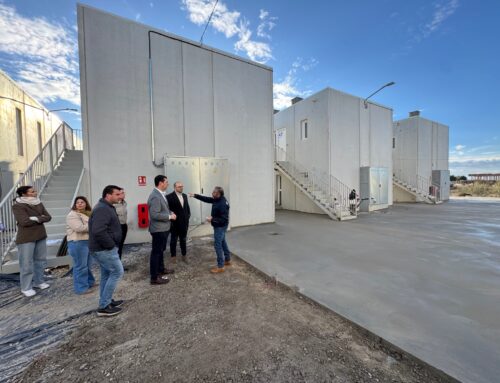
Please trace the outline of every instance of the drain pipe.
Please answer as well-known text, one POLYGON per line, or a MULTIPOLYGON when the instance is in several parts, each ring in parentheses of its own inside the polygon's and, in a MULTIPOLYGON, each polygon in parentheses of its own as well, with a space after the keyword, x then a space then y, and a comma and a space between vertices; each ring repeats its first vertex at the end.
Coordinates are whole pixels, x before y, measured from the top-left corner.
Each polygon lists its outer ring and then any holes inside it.
POLYGON ((151 145, 152 162, 155 167, 163 167, 163 160, 159 165, 156 161, 155 140, 154 113, 153 94, 153 84, 152 65, 151 42, 151 33, 155 31, 148 31, 148 37, 149 59, 149 87, 150 109, 151 145))

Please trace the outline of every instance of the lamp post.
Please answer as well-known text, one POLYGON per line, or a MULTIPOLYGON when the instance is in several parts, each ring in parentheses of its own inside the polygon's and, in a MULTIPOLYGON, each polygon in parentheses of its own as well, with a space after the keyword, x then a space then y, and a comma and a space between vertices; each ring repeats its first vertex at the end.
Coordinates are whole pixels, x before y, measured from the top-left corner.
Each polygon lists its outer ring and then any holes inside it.
POLYGON ((364 106, 366 110, 368 107, 367 101, 373 96, 379 92, 383 89, 387 87, 391 86, 395 84, 396 83, 392 81, 384 85, 374 92, 364 99, 364 106))

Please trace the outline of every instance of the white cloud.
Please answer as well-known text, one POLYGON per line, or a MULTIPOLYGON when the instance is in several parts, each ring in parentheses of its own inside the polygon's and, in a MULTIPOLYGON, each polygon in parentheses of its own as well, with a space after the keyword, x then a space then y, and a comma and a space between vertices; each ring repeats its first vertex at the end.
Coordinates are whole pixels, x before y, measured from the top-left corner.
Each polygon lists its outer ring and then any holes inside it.
POLYGON ((68 101, 76 105, 80 105, 77 47, 77 42, 74 29, 70 26, 50 21, 44 18, 28 18, 18 14, 15 8, 0 3, 0 52, 7 57, 9 71, 12 77, 33 96, 43 102, 50 102, 58 100, 68 101))
POLYGON ((257 29, 257 36, 264 38, 271 39, 271 38, 270 34, 269 34, 276 25, 276 23, 277 17, 270 16, 269 12, 263 9, 260 10, 259 18, 261 21, 258 26, 257 29))
POLYGON ((432 16, 432 20, 424 26, 423 31, 423 37, 427 37, 434 32, 439 29, 443 22, 455 13, 459 6, 459 0, 447 0, 435 3, 435 10, 432 16))
POLYGON ((308 97, 312 92, 309 90, 299 90, 298 85, 297 74, 299 70, 306 72, 318 64, 317 60, 313 58, 309 59, 305 65, 303 59, 299 57, 293 62, 290 70, 282 81, 273 84, 273 100, 274 108, 280 110, 285 108, 291 105, 291 101, 295 96, 304 97, 308 97))
POLYGON ((135 16, 135 20, 138 21, 141 19, 141 13, 137 13, 135 16))
MULTIPOLYGON (((226 38, 238 37, 238 41, 234 45, 236 51, 244 51, 250 59, 259 62, 264 63, 272 58, 272 51, 270 46, 266 43, 256 41, 252 39, 252 32, 249 27, 249 22, 241 16, 240 12, 234 10, 230 12, 227 7, 223 2, 219 1, 213 14, 210 24, 216 31, 224 34, 226 38)), ((208 21, 210 15, 214 9, 214 1, 208 0, 182 0, 183 4, 188 13, 189 20, 195 24, 203 27, 208 21)))
POLYGON ((458 144, 460 145, 456 145, 455 148, 455 150, 460 151, 461 151, 467 147, 464 145, 458 144))

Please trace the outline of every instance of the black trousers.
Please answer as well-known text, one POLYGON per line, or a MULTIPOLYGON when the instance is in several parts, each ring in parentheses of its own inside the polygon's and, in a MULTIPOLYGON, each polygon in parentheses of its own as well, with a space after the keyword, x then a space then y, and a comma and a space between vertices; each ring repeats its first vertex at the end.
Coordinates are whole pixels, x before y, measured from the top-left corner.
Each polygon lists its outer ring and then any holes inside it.
POLYGON ((122 257, 122 253, 125 240, 127 235, 128 229, 128 225, 126 224, 121 224, 122 237, 118 249, 119 258, 121 259, 122 257))
POLYGON ((177 241, 179 239, 181 251, 181 253, 184 257, 187 253, 186 246, 186 241, 188 230, 188 228, 181 228, 173 227, 172 225, 171 230, 170 249, 171 257, 176 257, 177 241))
POLYGON ((150 275, 152 280, 156 279, 159 275, 165 271, 164 260, 164 252, 166 249, 169 233, 169 231, 165 232, 151 233, 152 239, 152 249, 150 259, 150 275))

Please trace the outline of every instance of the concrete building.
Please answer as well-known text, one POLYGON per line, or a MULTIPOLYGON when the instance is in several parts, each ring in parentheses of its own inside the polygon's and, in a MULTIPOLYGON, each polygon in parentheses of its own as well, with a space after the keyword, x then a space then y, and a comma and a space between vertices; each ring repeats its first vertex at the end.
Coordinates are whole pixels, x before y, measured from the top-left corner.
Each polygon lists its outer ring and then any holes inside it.
POLYGON ((0 201, 8 193, 15 183, 24 172, 62 122, 57 115, 50 113, 46 108, 27 93, 0 69, 0 201))
MULTIPOLYGON (((145 203, 153 187, 153 177, 164 172, 172 182, 179 180, 185 183, 185 191, 209 194, 214 186, 221 184, 227 188, 231 205, 231 226, 250 225, 274 221, 273 180, 272 92, 273 74, 270 68, 151 27, 118 17, 87 6, 78 5, 78 19, 85 177, 86 192, 94 203, 99 199, 103 186, 112 183, 125 188, 130 209, 129 242, 150 241, 147 228, 138 228, 138 204, 145 203)), ((193 224, 200 224, 208 214, 207 206, 203 207, 198 201, 190 200, 193 224)))
POLYGON ((391 144, 392 134, 392 109, 370 102, 364 103, 363 99, 329 88, 327 88, 303 100, 299 98, 294 99, 292 106, 274 115, 274 122, 277 163, 284 166, 277 166, 276 183, 276 203, 284 209, 313 213, 327 213, 333 218, 342 219, 350 217, 349 196, 350 192, 353 188, 360 195, 362 212, 386 208, 392 204, 392 192, 390 176, 392 172, 391 144), (293 168, 300 175, 297 177, 288 175, 287 166, 293 168), (308 179, 301 179, 300 174, 306 174, 308 179))
POLYGON ((393 122, 393 160, 394 202, 423 202, 434 203, 449 200, 450 179, 448 159, 449 159, 449 126, 421 117, 419 111, 409 113, 409 118, 393 122))

